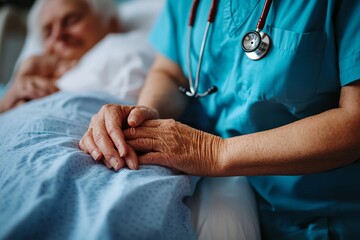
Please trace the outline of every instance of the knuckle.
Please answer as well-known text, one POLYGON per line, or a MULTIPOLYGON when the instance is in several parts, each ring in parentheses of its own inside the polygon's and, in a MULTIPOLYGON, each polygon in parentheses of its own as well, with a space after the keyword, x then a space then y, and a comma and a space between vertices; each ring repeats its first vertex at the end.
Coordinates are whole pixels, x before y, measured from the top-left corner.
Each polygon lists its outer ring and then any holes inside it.
POLYGON ((94 141, 97 145, 103 141, 104 137, 105 137, 103 132, 101 132, 93 134, 93 137, 94 141))
POLYGON ((156 144, 155 139, 151 139, 150 142, 151 149, 153 149, 153 150, 157 149, 157 148, 156 144))
POLYGON ((167 119, 169 120, 165 120, 167 121, 167 125, 171 126, 175 126, 176 125, 176 121, 173 119, 167 119))
POLYGON ((129 130, 128 130, 131 136, 136 136, 137 132, 136 128, 129 128, 129 130))
POLYGON ((107 152, 108 153, 103 153, 103 157, 108 161, 112 158, 113 158, 112 154, 110 154, 107 152))
POLYGON ((121 160, 121 159, 117 153, 114 148, 107 148, 102 150, 102 154, 103 158, 107 160, 108 162, 109 163, 110 163, 110 159, 114 158, 118 160, 117 161, 121 160))
POLYGON ((165 121, 163 127, 165 131, 172 131, 176 128, 177 124, 177 122, 173 119, 168 119, 166 120, 165 121))
POLYGON ((92 147, 89 143, 88 145, 87 142, 84 138, 80 140, 79 145, 80 150, 81 150, 86 153, 88 154, 89 153, 92 151, 92 147))
POLYGON ((85 150, 84 139, 83 137, 79 142, 79 145, 80 149, 84 151, 85 150))
POLYGON ((106 104, 102 106, 100 110, 100 112, 105 112, 109 111, 110 107, 111 109, 112 104, 106 104))
POLYGON ((112 104, 108 104, 104 105, 101 109, 101 110, 105 116, 106 115, 109 116, 113 118, 118 116, 119 112, 121 112, 121 107, 120 105, 112 104))
POLYGON ((119 129, 117 126, 113 125, 107 129, 108 134, 110 135, 114 135, 119 129))
POLYGON ((87 143, 90 142, 90 138, 92 137, 89 131, 87 131, 84 135, 79 142, 80 147, 82 147, 87 148, 85 147, 89 144, 87 143))
POLYGON ((98 115, 96 114, 91 117, 91 122, 97 122, 98 119, 98 115))
POLYGON ((150 113, 150 109, 144 106, 137 106, 134 108, 134 112, 135 110, 136 112, 144 114, 145 112, 145 114, 149 114, 150 113))
POLYGON ((118 105, 114 104, 107 104, 106 106, 105 104, 105 109, 109 111, 111 111, 118 108, 118 105))
POLYGON ((146 140, 141 138, 142 139, 137 139, 133 141, 135 141, 135 145, 139 146, 140 147, 144 147, 146 146, 148 148, 153 149, 153 145, 154 145, 152 140, 150 140, 150 142, 146 140))

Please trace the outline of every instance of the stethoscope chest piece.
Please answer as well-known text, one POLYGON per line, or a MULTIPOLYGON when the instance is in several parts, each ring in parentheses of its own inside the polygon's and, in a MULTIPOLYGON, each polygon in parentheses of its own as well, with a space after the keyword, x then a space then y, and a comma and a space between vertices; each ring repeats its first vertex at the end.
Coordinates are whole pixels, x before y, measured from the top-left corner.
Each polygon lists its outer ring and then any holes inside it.
POLYGON ((243 38, 241 43, 242 47, 242 48, 249 59, 254 60, 259 60, 263 58, 268 52, 270 48, 270 44, 271 44, 270 38, 266 33, 262 32, 254 31, 249 31, 243 38))

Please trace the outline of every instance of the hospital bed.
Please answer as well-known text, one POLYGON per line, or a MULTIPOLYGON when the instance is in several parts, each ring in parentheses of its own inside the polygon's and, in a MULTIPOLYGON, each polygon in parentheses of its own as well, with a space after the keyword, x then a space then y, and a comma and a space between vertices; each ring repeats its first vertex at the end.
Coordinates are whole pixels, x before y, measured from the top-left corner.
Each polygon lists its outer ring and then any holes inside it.
MULTIPOLYGON (((115 236, 107 228, 115 222, 130 221, 117 215, 114 203, 105 206, 99 199, 100 196, 108 197, 110 201, 120 201, 121 197, 110 193, 122 189, 119 194, 126 190, 121 187, 123 181, 133 179, 135 185, 139 185, 137 194, 153 186, 142 186, 142 179, 150 177, 150 170, 162 177, 152 191, 156 192, 163 188, 166 194, 167 184, 175 185, 179 192, 174 192, 171 196, 161 195, 161 203, 167 204, 175 200, 184 201, 191 210, 190 215, 187 209, 173 209, 169 205, 169 211, 180 219, 191 218, 196 230, 198 239, 245 239, 245 233, 260 239, 255 203, 255 199, 245 178, 241 177, 223 178, 190 178, 159 167, 145 166, 139 176, 128 170, 122 170, 123 176, 114 176, 113 172, 105 169, 101 164, 95 165, 89 156, 76 151, 78 139, 84 133, 91 117, 102 105, 117 100, 105 95, 91 96, 87 94, 65 94, 61 93, 30 103, 30 108, 21 107, 6 116, 0 116, 0 123, 9 125, 5 128, 0 128, 0 162, 4 171, 0 177, 0 182, 7 178, 23 183, 15 186, 8 182, 3 188, 3 192, 13 192, 16 188, 24 189, 23 193, 13 195, 13 199, 3 198, 0 204, 0 212, 5 212, 14 206, 5 202, 22 201, 37 202, 37 204, 18 206, 17 210, 26 220, 30 215, 34 222, 38 219, 39 224, 45 224, 39 213, 33 209, 44 207, 45 211, 54 211, 54 218, 62 215, 46 200, 50 198, 58 198, 59 204, 67 204, 62 196, 67 196, 71 190, 77 193, 77 199, 68 199, 74 206, 68 206, 67 212, 79 211, 81 223, 65 219, 47 219, 61 225, 72 225, 67 228, 75 232, 70 236, 76 237, 80 228, 92 226, 86 219, 93 219, 97 227, 88 230, 87 239, 104 239, 115 236), (30 191, 24 199, 27 187, 24 178, 41 180, 36 191, 30 191), (95 208, 102 209, 95 220, 84 209, 84 204, 90 209, 93 203, 101 204, 95 208), (19 128, 17 117, 32 119, 19 128), (18 160, 16 167, 8 163, 8 159, 13 160, 15 152, 18 160), (86 185, 90 177, 96 177, 98 184, 86 185), (26 172, 26 164, 32 164, 33 172, 26 172), (92 189, 90 194, 81 188, 82 184, 92 189), (38 198, 45 191, 49 193, 43 198, 38 198), (62 109, 54 113, 49 113, 53 109, 62 109), (56 184, 48 178, 59 180, 56 184), (91 172, 84 176, 84 171, 91 172), (51 162, 57 160, 57 165, 51 162), (95 192, 101 192, 98 197, 95 192), (10 174, 17 174, 14 178, 10 174), (112 235, 106 236, 109 231, 112 235), (110 180, 113 184, 108 186, 110 180)), ((0 75, 3 86, 11 77, 14 65, 37 51, 37 44, 29 38, 25 40, 26 29, 25 28, 26 10, 10 7, 1 9, 0 32, 0 75)), ((148 32, 162 6, 163 0, 134 0, 119 4, 119 13, 123 23, 129 29, 142 29, 148 32)), ((140 215, 150 199, 133 200, 140 197, 130 193, 130 206, 126 201, 122 204, 125 209, 139 212, 138 219, 132 219, 142 229, 127 233, 135 239, 148 239, 143 235, 139 236, 154 220, 140 215), (139 205, 136 210, 133 204, 139 205)), ((0 232, 0 239, 13 231, 32 231, 30 229, 22 227, 21 220, 11 219, 5 223, 0 217, 0 226, 4 226, 0 232), (9 232, 2 232, 5 228, 9 232)), ((180 232, 193 231, 178 225, 178 220, 166 219, 168 229, 172 229, 172 239, 183 239, 180 232)), ((60 238, 63 230, 49 229, 50 234, 41 238, 60 238)), ((157 239, 164 238, 164 233, 156 233, 157 239)))

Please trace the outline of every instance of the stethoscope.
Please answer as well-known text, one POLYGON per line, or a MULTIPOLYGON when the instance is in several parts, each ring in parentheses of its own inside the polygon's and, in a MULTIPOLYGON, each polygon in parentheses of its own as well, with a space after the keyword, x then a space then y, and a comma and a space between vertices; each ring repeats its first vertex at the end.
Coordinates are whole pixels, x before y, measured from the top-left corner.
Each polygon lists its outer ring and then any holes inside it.
MULTIPOLYGON (((213 86, 203 93, 198 93, 199 87, 199 83, 200 75, 202 64, 203 56, 205 51, 209 30, 212 23, 214 22, 217 10, 217 0, 212 0, 212 2, 208 17, 207 25, 206 26, 201 45, 198 64, 195 79, 195 83, 192 78, 191 59, 191 42, 194 24, 197 11, 200 0, 194 0, 192 6, 190 14, 188 29, 187 60, 187 64, 189 79, 189 83, 190 89, 188 90, 181 86, 179 89, 180 91, 190 97, 204 97, 211 94, 216 92, 218 90, 216 86, 213 86)), ((262 12, 257 24, 256 29, 246 33, 241 42, 241 46, 248 58, 255 61, 263 58, 270 49, 270 37, 266 33, 262 32, 263 27, 264 27, 271 4, 273 0, 266 0, 262 10, 262 12)))

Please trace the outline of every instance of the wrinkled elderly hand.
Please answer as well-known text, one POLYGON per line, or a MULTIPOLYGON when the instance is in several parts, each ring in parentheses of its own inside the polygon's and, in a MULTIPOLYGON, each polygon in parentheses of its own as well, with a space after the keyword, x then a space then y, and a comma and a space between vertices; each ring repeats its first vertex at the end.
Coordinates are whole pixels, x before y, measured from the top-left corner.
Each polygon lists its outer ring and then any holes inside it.
POLYGON ((47 56, 44 55, 38 56, 31 57, 23 62, 20 66, 12 85, 2 101, 3 111, 8 110, 23 102, 49 95, 58 91, 58 89, 55 84, 55 81, 76 64, 74 61, 66 61, 53 56, 47 56))
POLYGON ((197 130, 173 120, 153 120, 143 123, 139 128, 130 128, 124 131, 124 135, 127 142, 134 150, 144 154, 138 156, 140 164, 154 164, 169 167, 192 175, 215 176, 219 174, 222 170, 222 164, 219 158, 220 152, 224 150, 224 141, 222 138, 197 130))
POLYGON ((80 149, 90 154, 96 161, 103 160, 108 168, 112 167, 117 171, 125 166, 125 164, 132 170, 138 169, 138 159, 136 154, 132 148, 128 146, 124 139, 123 130, 129 127, 136 127, 140 125, 146 120, 159 118, 159 113, 155 110, 146 107, 138 106, 128 106, 109 104, 102 107, 98 113, 92 117, 88 130, 84 135, 79 144, 80 149))

